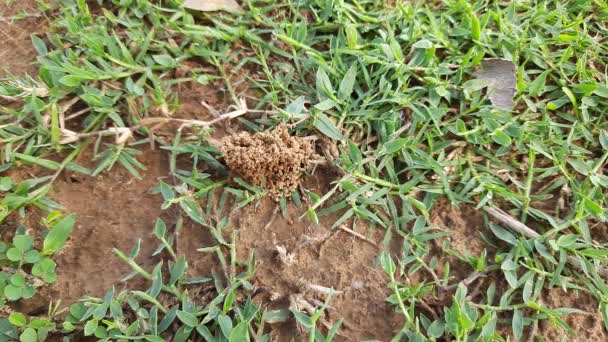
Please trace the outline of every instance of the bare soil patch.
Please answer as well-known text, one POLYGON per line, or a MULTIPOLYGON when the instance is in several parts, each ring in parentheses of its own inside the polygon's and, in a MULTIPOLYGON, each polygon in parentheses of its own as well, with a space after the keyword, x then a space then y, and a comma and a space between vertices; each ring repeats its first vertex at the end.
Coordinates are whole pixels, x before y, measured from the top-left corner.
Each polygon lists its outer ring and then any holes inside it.
POLYGON ((102 174, 95 178, 74 174, 70 174, 55 185, 51 197, 65 207, 67 212, 77 214, 77 223, 69 243, 56 260, 58 265, 58 281, 53 287, 53 297, 62 298, 65 303, 73 302, 85 295, 101 296, 115 284, 120 288, 120 279, 133 271, 113 254, 112 247, 127 253, 136 245, 138 239, 142 239, 139 262, 143 266, 153 266, 156 262, 150 257, 157 245, 157 240, 152 234, 155 221, 161 214, 162 197, 150 192, 158 184, 159 178, 167 175, 167 161, 158 150, 147 150, 138 158, 148 169, 142 172, 142 181, 137 180, 123 168, 119 167, 106 174, 102 174))
POLYGON ((539 332, 545 341, 560 341, 564 336, 568 336, 568 341, 585 341, 594 342, 607 341, 608 337, 601 314, 598 309, 598 303, 590 294, 580 291, 570 291, 566 292, 559 288, 553 288, 545 293, 543 300, 549 307, 556 308, 560 308, 565 307, 578 309, 587 313, 583 314, 571 314, 563 317, 564 321, 575 331, 575 335, 567 335, 567 332, 557 328, 548 321, 544 321, 539 324, 539 332))
MULTIPOLYGON (((112 252, 114 247, 128 254, 140 238, 142 242, 138 261, 143 267, 151 268, 156 262, 152 254, 157 245, 157 240, 152 234, 155 221, 161 214, 162 197, 149 191, 158 184, 159 178, 167 174, 167 162, 159 150, 144 152, 138 159, 148 167, 142 174, 143 179, 139 181, 122 168, 117 168, 112 171, 94 178, 79 174, 68 172, 57 180, 49 197, 65 207, 64 213, 76 213, 77 221, 69 241, 63 249, 55 258, 57 265, 57 281, 48 288, 43 288, 31 300, 20 302, 19 309, 28 314, 43 314, 48 307, 49 300, 56 302, 60 300, 65 307, 86 295, 100 297, 114 285, 118 291, 125 288, 140 288, 145 285, 140 279, 124 283, 120 280, 133 271, 112 252)), ((28 213, 27 225, 34 228, 42 217, 38 212, 28 213)), ((92 167, 88 153, 81 156, 82 164, 92 167)))
MULTIPOLYGON (((388 278, 376 262, 384 232, 380 230, 373 231, 363 223, 356 224, 355 231, 376 242, 377 246, 338 229, 334 230, 329 229, 338 217, 330 216, 322 218, 319 225, 312 224, 308 219, 297 219, 305 212, 305 208, 298 208, 293 204, 289 204, 287 218, 283 217, 272 200, 266 198, 257 206, 249 206, 236 216, 238 256, 240 260, 245 260, 253 248, 256 252, 256 272, 254 284, 260 293, 256 299, 276 309, 300 304, 305 307, 306 302, 313 306, 324 301, 328 290, 333 288, 336 292, 330 304, 330 309, 325 321, 331 325, 340 318, 345 319, 338 341, 356 341, 373 340, 388 341, 400 327, 400 317, 385 301, 390 293, 386 285, 388 278)), ((292 337, 301 338, 294 323, 274 325, 272 335, 274 341, 285 341, 292 337)), ((317 183, 327 178, 319 173, 316 177, 307 177, 305 184, 315 191, 319 191, 317 183)))
POLYGON ((2 43, 0 50, 0 77, 4 76, 7 72, 16 75, 22 75, 26 74, 33 75, 37 73, 37 68, 34 63, 36 57, 36 53, 31 41, 31 35, 43 34, 46 30, 47 24, 46 18, 38 14, 38 6, 35 0, 27 0, 9 1, 5 0, 0 3, 0 40, 2 43), (23 19, 19 19, 20 14, 25 14, 23 19))

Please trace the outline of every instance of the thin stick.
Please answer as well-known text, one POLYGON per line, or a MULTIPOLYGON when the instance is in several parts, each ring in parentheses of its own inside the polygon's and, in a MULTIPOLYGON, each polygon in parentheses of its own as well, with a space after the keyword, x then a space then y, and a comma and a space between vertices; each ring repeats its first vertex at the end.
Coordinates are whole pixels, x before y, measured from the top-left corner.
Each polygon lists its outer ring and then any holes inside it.
POLYGON ((306 288, 314 292, 325 295, 328 295, 332 293, 335 294, 341 294, 344 292, 339 290, 334 290, 333 288, 329 288, 324 286, 313 284, 308 283, 307 285, 306 283, 306 288))
MULTIPOLYGON (((510 228, 531 239, 537 238, 541 236, 540 234, 533 230, 529 227, 503 211, 499 209, 488 207, 484 207, 484 210, 498 221, 510 228)), ((570 255, 567 258, 567 262, 572 266, 580 271, 584 271, 585 267, 584 267, 579 259, 574 256, 570 255)), ((599 275, 605 278, 608 278, 608 269, 603 267, 598 266, 597 271, 599 275)))
POLYGON ((484 207, 484 211, 485 211, 497 220, 502 223, 508 227, 529 238, 533 239, 541 236, 541 235, 516 219, 503 211, 502 210, 490 207, 484 207))
POLYGON ((475 272, 471 273, 468 277, 457 283, 455 283, 446 287, 441 288, 441 290, 446 291, 450 291, 456 289, 461 283, 466 286, 470 285, 473 282, 478 278, 487 276, 487 272, 483 271, 485 272, 475 272))
POLYGON ((273 211, 273 212, 271 215, 271 217, 267 223, 264 227, 263 230, 266 231, 272 224, 276 218, 279 210, 280 208, 281 207, 277 205, 273 211))
POLYGON ((369 239, 363 235, 350 229, 343 225, 341 225, 337 228, 360 239, 376 247, 378 247, 378 245, 373 241, 369 239))
POLYGON ((99 136, 116 135, 121 135, 128 131, 132 132, 147 126, 175 122, 182 123, 182 127, 187 126, 192 126, 209 127, 214 124, 221 121, 238 117, 247 113, 247 110, 242 109, 224 114, 212 120, 208 121, 183 119, 176 118, 156 117, 145 118, 141 120, 140 124, 129 127, 114 127, 104 130, 85 133, 70 132, 64 129, 65 138, 61 143, 71 143, 86 138, 99 136))
POLYGON ((87 113, 91 111, 91 109, 92 108, 88 107, 71 114, 65 118, 65 121, 68 121, 75 118, 87 113))

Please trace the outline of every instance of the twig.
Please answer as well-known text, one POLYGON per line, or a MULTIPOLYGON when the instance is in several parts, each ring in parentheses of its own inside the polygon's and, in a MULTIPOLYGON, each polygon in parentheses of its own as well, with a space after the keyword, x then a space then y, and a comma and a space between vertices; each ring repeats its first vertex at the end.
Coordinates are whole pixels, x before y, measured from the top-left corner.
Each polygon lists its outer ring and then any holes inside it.
POLYGON ((335 294, 341 294, 344 292, 339 290, 334 290, 333 288, 329 288, 327 287, 314 284, 307 283, 305 286, 306 286, 306 288, 314 292, 325 295, 328 295, 332 293, 335 294))
POLYGON ((173 122, 181 123, 183 127, 199 126, 200 127, 209 127, 214 124, 221 121, 234 118, 248 113, 248 110, 242 109, 224 114, 212 120, 208 121, 175 118, 159 117, 151 117, 142 119, 138 125, 127 127, 114 127, 104 130, 85 133, 78 133, 67 130, 63 130, 64 137, 61 142, 62 144, 71 143, 86 138, 100 136, 117 135, 121 136, 147 126, 162 124, 173 122))
POLYGON ((487 271, 479 272, 475 272, 471 273, 468 277, 457 283, 441 288, 441 290, 446 291, 450 291, 456 289, 461 283, 466 286, 470 285, 473 282, 478 279, 478 278, 487 276, 487 271))
POLYGON ((509 215, 502 210, 490 207, 484 207, 484 211, 485 211, 493 217, 500 222, 504 224, 508 227, 531 239, 537 238, 541 236, 540 234, 530 228, 513 217, 509 215))
MULTIPOLYGON (((541 235, 516 219, 503 211, 499 209, 488 207, 484 207, 484 211, 485 211, 497 220, 512 229, 527 237, 527 238, 532 239, 540 237, 541 235)), ((582 265, 580 260, 574 256, 570 255, 567 258, 567 262, 572 266, 579 270, 584 272, 585 267, 582 265)), ((608 278, 608 268, 598 266, 597 271, 599 275, 605 278, 608 278)))
POLYGON ((341 225, 337 228, 360 239, 376 247, 378 247, 378 245, 373 241, 369 239, 363 235, 348 228, 343 225, 341 225))
POLYGON ((263 230, 266 231, 272 224, 276 218, 280 207, 278 204, 273 211, 273 212, 271 215, 271 217, 265 226, 264 226, 263 230))
POLYGON ((91 108, 89 107, 87 107, 70 115, 65 118, 65 121, 68 121, 75 118, 87 113, 91 111, 91 108))

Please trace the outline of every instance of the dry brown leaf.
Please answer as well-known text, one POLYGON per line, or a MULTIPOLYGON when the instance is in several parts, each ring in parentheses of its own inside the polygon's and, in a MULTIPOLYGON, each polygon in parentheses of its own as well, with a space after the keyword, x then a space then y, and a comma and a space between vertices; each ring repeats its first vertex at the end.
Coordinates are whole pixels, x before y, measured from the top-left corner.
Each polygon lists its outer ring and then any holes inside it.
POLYGON ((511 111, 514 105, 513 96, 517 93, 516 88, 516 67, 513 62, 503 59, 488 58, 483 60, 481 64, 482 69, 475 74, 479 79, 491 81, 490 87, 488 88, 491 102, 496 107, 511 111))
POLYGON ((240 6, 235 0, 185 0, 182 6, 186 8, 194 10, 207 12, 216 11, 223 11, 240 14, 244 13, 243 9, 240 6))

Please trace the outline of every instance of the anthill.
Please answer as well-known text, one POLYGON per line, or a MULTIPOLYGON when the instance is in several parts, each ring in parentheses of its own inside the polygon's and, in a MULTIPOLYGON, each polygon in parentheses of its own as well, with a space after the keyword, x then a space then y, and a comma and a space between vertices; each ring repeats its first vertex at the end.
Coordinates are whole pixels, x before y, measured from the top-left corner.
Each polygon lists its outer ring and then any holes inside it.
POLYGON ((312 142, 304 138, 290 135, 285 124, 280 124, 273 131, 251 134, 247 132, 231 135, 223 140, 220 149, 224 156, 227 165, 236 174, 254 185, 262 186, 268 190, 271 196, 278 197, 283 193, 288 194, 297 188, 302 175, 309 167, 314 154, 314 148, 312 142))

